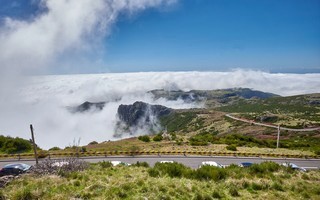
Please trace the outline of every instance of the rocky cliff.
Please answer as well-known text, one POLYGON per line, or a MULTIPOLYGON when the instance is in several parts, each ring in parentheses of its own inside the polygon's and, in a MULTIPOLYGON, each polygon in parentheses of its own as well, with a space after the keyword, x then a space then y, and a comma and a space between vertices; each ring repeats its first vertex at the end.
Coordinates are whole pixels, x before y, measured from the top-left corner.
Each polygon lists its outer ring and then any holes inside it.
POLYGON ((160 127, 159 128, 158 118, 164 116, 168 115, 175 111, 172 109, 164 106, 158 105, 153 105, 138 101, 133 104, 129 105, 125 105, 121 104, 118 108, 117 114, 119 121, 116 128, 116 135, 118 135, 122 132, 128 132, 131 134, 138 130, 148 130, 152 132, 157 131, 160 127))
POLYGON ((161 105, 152 105, 142 102, 138 101, 131 105, 125 105, 121 104, 118 108, 118 112, 117 112, 119 119, 127 125, 130 126, 136 126, 142 118, 146 123, 148 122, 153 118, 157 118, 162 116, 169 115, 174 110, 161 105))

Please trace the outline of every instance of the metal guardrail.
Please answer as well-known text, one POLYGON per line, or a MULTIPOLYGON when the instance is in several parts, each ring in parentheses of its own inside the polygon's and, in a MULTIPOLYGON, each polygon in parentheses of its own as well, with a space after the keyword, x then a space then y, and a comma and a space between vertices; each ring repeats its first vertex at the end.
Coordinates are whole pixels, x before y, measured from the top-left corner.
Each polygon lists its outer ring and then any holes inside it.
MULTIPOLYGON (((104 157, 121 155, 125 156, 146 155, 185 155, 183 156, 190 155, 195 155, 218 156, 228 156, 259 157, 272 157, 303 158, 312 158, 319 159, 320 156, 314 155, 290 154, 263 153, 259 153, 237 152, 225 152, 203 151, 97 151, 95 152, 74 152, 42 153, 38 154, 39 158, 48 158, 71 157, 81 157, 100 156, 104 156, 104 157)), ((0 159, 15 159, 19 160, 23 159, 34 158, 34 154, 26 153, 20 154, 0 154, 0 159)))

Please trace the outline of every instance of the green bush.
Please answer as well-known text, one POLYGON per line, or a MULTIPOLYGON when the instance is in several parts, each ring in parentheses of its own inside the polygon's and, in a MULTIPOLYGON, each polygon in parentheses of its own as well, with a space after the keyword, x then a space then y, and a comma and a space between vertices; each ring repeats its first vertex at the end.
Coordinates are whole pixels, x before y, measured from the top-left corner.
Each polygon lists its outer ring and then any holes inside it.
POLYGON ((163 138, 161 134, 159 134, 153 137, 153 141, 157 141, 156 142, 164 140, 163 139, 163 138))
POLYGON ((134 163, 133 166, 142 167, 144 167, 149 168, 149 164, 146 162, 141 162, 137 161, 135 165, 134 163))
MULTIPOLYGON (((184 177, 188 177, 192 170, 190 169, 192 168, 187 167, 184 165, 183 164, 174 162, 175 163, 158 163, 160 162, 156 163, 153 169, 159 172, 157 173, 161 176, 167 175, 171 177, 180 177, 178 178, 184 177)), ((152 170, 151 173, 158 174, 154 172, 152 170)), ((150 175, 150 172, 149 173, 150 175)))
POLYGON ((264 174, 270 172, 274 172, 278 171, 281 167, 280 165, 274 162, 266 161, 267 162, 263 162, 259 164, 254 164, 250 166, 249 170, 254 174, 264 174))
POLYGON ((193 172, 193 178, 197 179, 198 180, 211 180, 218 181, 222 180, 226 178, 227 174, 225 169, 212 166, 203 166, 193 172))
POLYGON ((160 175, 159 171, 157 169, 151 168, 147 170, 149 171, 148 172, 149 176, 154 177, 159 177, 160 175))
POLYGON ((62 149, 58 147, 57 147, 53 147, 48 150, 50 151, 57 151, 62 149))
POLYGON ((237 149, 235 145, 229 145, 225 148, 228 150, 233 151, 237 151, 237 149))
POLYGON ((94 141, 91 142, 87 145, 95 145, 99 143, 95 141, 94 141))
POLYGON ((320 155, 320 149, 315 149, 314 152, 316 155, 320 155))
POLYGON ((20 138, 16 137, 16 138, 1 136, 0 137, 0 151, 10 154, 15 153, 19 153, 29 151, 32 149, 32 145, 30 141, 20 138))
POLYGON ((144 142, 150 142, 150 137, 146 135, 142 136, 139 136, 138 139, 144 142))

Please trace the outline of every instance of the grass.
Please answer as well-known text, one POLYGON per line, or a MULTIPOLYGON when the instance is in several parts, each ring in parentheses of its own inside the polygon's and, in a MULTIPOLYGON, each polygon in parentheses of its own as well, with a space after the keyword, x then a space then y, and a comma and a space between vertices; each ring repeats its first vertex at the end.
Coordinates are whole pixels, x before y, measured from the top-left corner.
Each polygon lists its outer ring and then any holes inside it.
POLYGON ((160 118, 161 125, 165 127, 166 127, 168 132, 173 132, 183 130, 187 130, 189 126, 188 126, 191 121, 197 117, 196 113, 192 112, 178 112, 171 114, 171 115, 160 118))
POLYGON ((236 199, 317 199, 320 194, 320 171, 312 171, 305 173, 287 170, 285 167, 276 167, 271 163, 267 163, 258 165, 259 170, 234 166, 223 169, 219 169, 212 167, 207 167, 195 170, 179 165, 174 166, 167 163, 166 165, 161 164, 153 168, 149 168, 146 166, 132 166, 128 167, 122 166, 113 167, 105 164, 93 164, 86 171, 68 173, 61 176, 45 175, 47 176, 35 176, 31 174, 26 174, 10 183, 6 188, 0 189, 0 195, 5 198, 14 200, 23 199, 53 199, 57 200, 62 199, 236 199), (161 169, 161 173, 154 177, 149 175, 150 169, 161 169), (196 176, 191 176, 190 171, 198 175, 196 176))

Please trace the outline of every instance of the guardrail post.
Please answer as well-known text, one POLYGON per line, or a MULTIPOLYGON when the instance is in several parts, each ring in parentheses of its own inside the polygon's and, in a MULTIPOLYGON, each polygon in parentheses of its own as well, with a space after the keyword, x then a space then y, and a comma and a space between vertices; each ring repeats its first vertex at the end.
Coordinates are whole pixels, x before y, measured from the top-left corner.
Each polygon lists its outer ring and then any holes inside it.
POLYGON ((34 154, 36 162, 36 165, 38 165, 38 160, 37 149, 35 140, 34 135, 34 130, 32 124, 30 124, 30 127, 32 139, 33 144, 34 154))
POLYGON ((277 140, 277 148, 279 148, 280 134, 280 125, 278 125, 278 129, 277 140))

